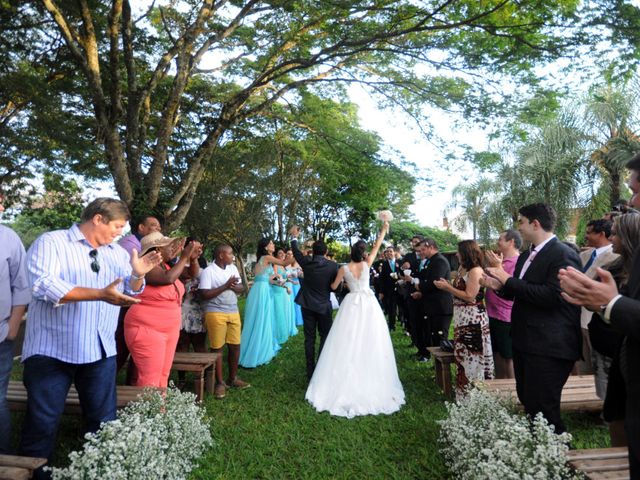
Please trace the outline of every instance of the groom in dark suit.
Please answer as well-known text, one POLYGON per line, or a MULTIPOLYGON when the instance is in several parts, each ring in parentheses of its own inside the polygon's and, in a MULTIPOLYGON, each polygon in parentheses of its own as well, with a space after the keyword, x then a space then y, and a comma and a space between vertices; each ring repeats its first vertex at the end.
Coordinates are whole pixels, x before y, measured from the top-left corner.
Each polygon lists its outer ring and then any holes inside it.
POLYGON ((517 393, 526 413, 532 418, 540 411, 557 433, 565 432, 565 427, 560 416, 561 393, 576 360, 580 357, 582 342, 579 307, 570 304, 562 298, 558 275, 559 270, 569 266, 580 269, 581 263, 578 254, 558 240, 553 231, 556 220, 556 213, 548 204, 539 203, 525 206, 519 210, 518 228, 523 238, 531 243, 531 250, 520 255, 512 277, 500 267, 486 268, 491 276, 483 279, 483 285, 496 290, 505 298, 514 300, 511 317, 512 331, 513 359, 517 393))
POLYGON ((298 226, 293 226, 288 233, 292 236, 291 246, 294 256, 303 271, 304 279, 299 292, 296 297, 295 302, 301 306, 304 332, 307 376, 310 380, 316 365, 315 348, 316 328, 320 337, 318 356, 321 352, 332 323, 332 309, 330 300, 331 284, 336 278, 338 271, 338 265, 326 258, 327 246, 321 239, 313 243, 313 256, 304 256, 297 246, 297 239, 300 233, 298 226))

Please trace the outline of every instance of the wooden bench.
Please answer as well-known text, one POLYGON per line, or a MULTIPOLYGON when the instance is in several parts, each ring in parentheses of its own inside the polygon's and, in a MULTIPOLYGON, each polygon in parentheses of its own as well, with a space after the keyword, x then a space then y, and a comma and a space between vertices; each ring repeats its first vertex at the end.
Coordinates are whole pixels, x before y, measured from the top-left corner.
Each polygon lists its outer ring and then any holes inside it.
POLYGON ((453 392, 451 372, 450 365, 455 362, 453 353, 444 351, 439 347, 427 347, 428 352, 429 351, 434 362, 436 383, 447 398, 453 398, 453 392))
MULTIPOLYGON (((601 411, 604 402, 596 395, 595 383, 593 375, 578 375, 569 377, 563 389, 561 399, 561 411, 601 411)), ((520 405, 517 397, 515 379, 497 379, 495 380, 487 380, 483 382, 487 390, 496 392, 503 397, 513 399, 517 405, 520 405)))
POLYGON ((27 480, 31 478, 34 470, 44 465, 47 460, 43 458, 26 457, 9 455, 0 455, 0 480, 27 480))
MULTIPOLYGON (((19 411, 25 411, 27 407, 27 393, 26 389, 21 381, 10 381, 7 393, 7 400, 10 410, 19 411)), ((117 400, 117 408, 122 408, 132 402, 137 400, 139 395, 144 391, 144 387, 130 386, 116 386, 117 400)), ((64 412, 67 414, 82 414, 77 389, 72 385, 66 399, 64 412)))
POLYGON ((196 401, 201 402, 204 397, 204 392, 212 394, 215 384, 215 366, 218 353, 177 352, 176 351, 171 370, 191 372, 195 372, 196 376, 194 384, 194 388, 196 396, 196 401))
POLYGON ((630 474, 628 458, 628 451, 627 447, 622 447, 618 448, 591 449, 577 450, 571 450, 567 452, 567 457, 569 465, 578 471, 582 472, 588 480, 598 480, 613 479, 617 480, 630 479, 630 474))

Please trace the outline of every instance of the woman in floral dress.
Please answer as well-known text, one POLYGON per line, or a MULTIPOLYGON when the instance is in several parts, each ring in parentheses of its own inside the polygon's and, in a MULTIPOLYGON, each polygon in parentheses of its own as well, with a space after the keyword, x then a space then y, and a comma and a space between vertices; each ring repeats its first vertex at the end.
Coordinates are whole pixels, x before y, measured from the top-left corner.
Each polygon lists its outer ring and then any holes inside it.
POLYGON ((457 277, 452 285, 443 278, 434 282, 437 288, 450 292, 454 297, 454 352, 457 369, 456 384, 456 394, 458 398, 463 395, 470 382, 486 380, 494 378, 494 367, 490 337, 489 321, 484 304, 484 292, 479 283, 483 273, 483 254, 476 242, 472 240, 465 240, 458 243, 457 257, 460 265, 457 277))

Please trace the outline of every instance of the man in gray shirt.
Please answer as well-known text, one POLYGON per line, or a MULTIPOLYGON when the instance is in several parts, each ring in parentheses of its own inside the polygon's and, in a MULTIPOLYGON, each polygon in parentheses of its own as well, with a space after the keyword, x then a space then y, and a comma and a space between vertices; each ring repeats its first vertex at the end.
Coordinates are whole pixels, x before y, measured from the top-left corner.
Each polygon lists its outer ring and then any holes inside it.
MULTIPOLYGON (((14 231, 0 224, 0 243, 2 247, 0 255, 0 454, 8 454, 10 449, 11 429, 11 417, 6 398, 9 380, 13 363, 14 341, 17 335, 21 321, 31 297, 26 267, 26 257, 25 250, 19 237, 14 231)), ((0 212, 4 211, 3 199, 0 195, 0 212)))

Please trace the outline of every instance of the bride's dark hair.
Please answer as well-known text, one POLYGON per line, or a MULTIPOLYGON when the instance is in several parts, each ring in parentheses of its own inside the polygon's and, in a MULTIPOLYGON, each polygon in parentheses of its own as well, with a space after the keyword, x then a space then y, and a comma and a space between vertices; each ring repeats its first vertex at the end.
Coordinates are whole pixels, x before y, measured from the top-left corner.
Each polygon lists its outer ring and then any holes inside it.
POLYGON ((363 240, 359 240, 353 245, 351 249, 351 253, 350 257, 353 262, 360 262, 364 261, 365 256, 366 244, 363 240))

